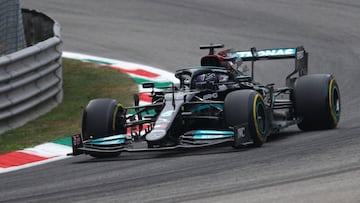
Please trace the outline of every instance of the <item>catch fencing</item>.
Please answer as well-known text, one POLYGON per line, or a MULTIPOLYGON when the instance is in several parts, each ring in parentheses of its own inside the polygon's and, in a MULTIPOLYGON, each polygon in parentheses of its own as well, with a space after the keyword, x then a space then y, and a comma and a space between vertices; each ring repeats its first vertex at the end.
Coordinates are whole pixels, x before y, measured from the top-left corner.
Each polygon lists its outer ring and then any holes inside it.
POLYGON ((23 27, 22 20, 20 5, 20 0, 0 0, 0 55, 9 54, 17 51, 21 49, 25 48, 24 31, 23 27))
POLYGON ((24 33, 26 44, 26 48, 20 50, 10 54, 1 56, 0 59, 0 133, 20 126, 48 112, 55 107, 61 102, 63 97, 62 84, 62 62, 61 58, 62 52, 62 42, 60 32, 60 26, 56 21, 42 13, 32 10, 22 9, 22 21, 24 28, 24 33))

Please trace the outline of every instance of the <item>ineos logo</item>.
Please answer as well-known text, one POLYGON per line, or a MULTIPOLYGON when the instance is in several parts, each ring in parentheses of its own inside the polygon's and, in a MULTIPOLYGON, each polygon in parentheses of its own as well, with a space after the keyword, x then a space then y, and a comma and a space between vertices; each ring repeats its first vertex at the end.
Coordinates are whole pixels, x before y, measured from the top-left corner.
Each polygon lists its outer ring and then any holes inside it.
POLYGON ((218 98, 218 93, 210 93, 212 94, 207 94, 203 96, 203 99, 206 100, 211 99, 218 98))

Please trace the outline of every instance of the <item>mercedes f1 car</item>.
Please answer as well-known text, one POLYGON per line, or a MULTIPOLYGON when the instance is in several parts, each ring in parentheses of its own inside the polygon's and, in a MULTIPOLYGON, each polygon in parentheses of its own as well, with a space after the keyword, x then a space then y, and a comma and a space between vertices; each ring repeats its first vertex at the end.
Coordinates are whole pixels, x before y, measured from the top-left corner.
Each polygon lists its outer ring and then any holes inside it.
POLYGON ((96 157, 112 157, 117 156, 122 152, 158 151, 206 147, 218 145, 228 145, 237 148, 244 146, 262 146, 268 136, 288 126, 296 125, 303 131, 330 129, 337 127, 340 117, 340 90, 335 78, 329 74, 320 74, 308 75, 308 54, 303 47, 259 50, 255 48, 245 51, 224 50, 216 53, 215 49, 225 47, 221 44, 202 45, 199 49, 209 49, 209 54, 201 58, 201 66, 183 68, 175 72, 175 77, 179 79, 179 83, 166 87, 155 87, 154 83, 142 83, 143 88, 148 89, 152 100, 152 104, 139 105, 139 96, 134 97, 134 106, 124 107, 116 99, 102 98, 91 100, 84 110, 82 124, 82 133, 72 136, 73 155, 86 154, 96 157), (286 78, 286 86, 279 88, 273 84, 262 84, 254 80, 254 65, 257 60, 292 59, 295 63, 295 68, 286 78), (251 63, 249 67, 244 62, 251 63))

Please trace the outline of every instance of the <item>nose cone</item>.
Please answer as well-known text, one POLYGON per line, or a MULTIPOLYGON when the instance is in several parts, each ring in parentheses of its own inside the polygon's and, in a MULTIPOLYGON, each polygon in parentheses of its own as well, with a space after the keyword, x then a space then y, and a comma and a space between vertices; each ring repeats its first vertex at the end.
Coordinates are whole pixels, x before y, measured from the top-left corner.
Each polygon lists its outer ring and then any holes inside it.
POLYGON ((154 129, 154 130, 150 132, 150 133, 146 135, 146 140, 151 142, 158 141, 162 140, 165 136, 166 134, 166 130, 158 129, 154 129))

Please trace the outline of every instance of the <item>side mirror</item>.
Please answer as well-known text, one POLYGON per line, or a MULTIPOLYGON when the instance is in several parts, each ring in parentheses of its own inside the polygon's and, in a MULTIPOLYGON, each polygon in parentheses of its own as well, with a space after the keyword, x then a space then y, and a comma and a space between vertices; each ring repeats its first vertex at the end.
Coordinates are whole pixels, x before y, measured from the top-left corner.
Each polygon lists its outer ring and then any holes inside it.
POLYGON ((257 56, 258 58, 258 54, 257 51, 255 47, 253 47, 250 49, 251 51, 252 56, 256 58, 257 56))

